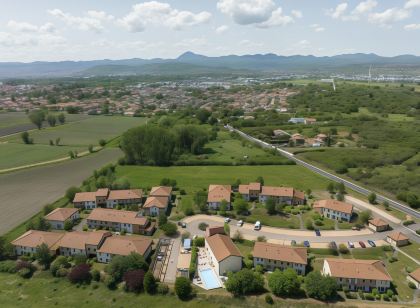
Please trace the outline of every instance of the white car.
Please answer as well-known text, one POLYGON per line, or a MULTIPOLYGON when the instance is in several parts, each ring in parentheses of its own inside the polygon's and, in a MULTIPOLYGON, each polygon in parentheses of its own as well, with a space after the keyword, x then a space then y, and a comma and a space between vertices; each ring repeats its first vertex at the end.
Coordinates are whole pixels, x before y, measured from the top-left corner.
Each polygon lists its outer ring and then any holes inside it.
POLYGON ((224 221, 226 222, 224 223, 229 223, 231 219, 228 217, 227 218, 226 217, 224 221))
POLYGON ((240 219, 237 223, 237 226, 240 227, 243 225, 243 221, 241 220, 240 219))

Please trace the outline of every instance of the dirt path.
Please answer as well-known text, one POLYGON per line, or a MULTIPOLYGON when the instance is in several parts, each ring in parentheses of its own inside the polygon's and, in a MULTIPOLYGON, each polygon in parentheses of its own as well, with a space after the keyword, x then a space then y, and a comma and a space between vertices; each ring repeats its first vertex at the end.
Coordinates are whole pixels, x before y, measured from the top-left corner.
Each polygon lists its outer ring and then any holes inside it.
POLYGON ((116 161, 122 154, 118 148, 112 149, 107 148, 97 153, 73 160, 69 160, 62 162, 50 165, 41 166, 0 175, 0 235, 5 233, 17 225, 21 223, 40 211, 45 204, 53 202, 64 195, 67 188, 71 186, 79 186, 83 180, 90 176, 94 170, 108 163, 116 161))

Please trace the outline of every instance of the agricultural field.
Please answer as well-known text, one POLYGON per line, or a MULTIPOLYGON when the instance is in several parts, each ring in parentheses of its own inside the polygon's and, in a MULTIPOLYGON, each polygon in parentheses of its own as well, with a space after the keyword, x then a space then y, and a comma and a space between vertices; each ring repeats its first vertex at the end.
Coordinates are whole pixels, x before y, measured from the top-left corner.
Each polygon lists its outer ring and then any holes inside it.
POLYGON ((74 120, 67 123, 67 124, 35 130, 30 132, 30 138, 33 138, 34 143, 29 145, 24 144, 19 134, 3 138, 0 138, 0 169, 5 169, 37 163, 61 158, 68 157, 69 151, 86 152, 89 145, 97 146, 100 139, 104 139, 108 141, 119 136, 128 129, 143 124, 146 120, 143 118, 139 118, 116 116, 94 116, 72 115, 65 115, 74 120), (56 142, 59 137, 59 145, 50 146, 50 141, 56 142))

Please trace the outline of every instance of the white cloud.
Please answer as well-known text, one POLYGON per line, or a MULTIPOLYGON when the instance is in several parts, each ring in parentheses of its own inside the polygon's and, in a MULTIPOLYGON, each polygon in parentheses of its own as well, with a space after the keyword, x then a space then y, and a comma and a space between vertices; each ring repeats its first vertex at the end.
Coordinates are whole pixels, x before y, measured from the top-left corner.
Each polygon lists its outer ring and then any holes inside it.
POLYGON ((408 9, 417 8, 415 7, 420 7, 420 0, 410 0, 405 3, 404 8, 408 9))
POLYGON ((366 0, 368 1, 363 1, 359 3, 356 7, 353 12, 355 14, 364 14, 369 12, 373 10, 378 4, 378 2, 374 0, 366 0))
POLYGON ((391 26, 391 24, 409 18, 411 13, 409 10, 397 8, 391 8, 379 13, 373 13, 369 14, 368 20, 370 23, 377 24, 383 26, 391 26))
POLYGON ((321 32, 325 31, 325 28, 318 24, 313 24, 309 26, 311 27, 309 28, 311 28, 316 32, 321 32))
POLYGON ((154 1, 136 4, 132 7, 132 11, 122 18, 117 22, 131 32, 140 32, 145 30, 147 24, 162 24, 176 30, 180 30, 186 27, 197 25, 208 22, 212 16, 209 12, 203 11, 198 13, 194 13, 189 11, 180 11, 171 7, 170 4, 154 1))
POLYGON ((55 9, 51 10, 47 10, 49 14, 61 20, 67 24, 67 25, 76 27, 77 29, 85 31, 89 31, 100 32, 104 30, 104 25, 102 24, 106 21, 112 20, 114 17, 102 11, 89 11, 82 17, 74 16, 68 13, 66 13, 59 9, 55 9))
POLYGON ((222 25, 220 26, 215 29, 216 33, 221 34, 221 33, 225 33, 229 28, 229 27, 225 25, 222 25))
POLYGON ((10 20, 7 24, 7 26, 10 30, 15 32, 30 33, 53 33, 56 31, 55 26, 51 23, 45 23, 45 24, 41 26, 37 26, 30 23, 24 22, 18 22, 14 20, 10 20))
POLYGON ((338 4, 336 8, 334 9, 330 9, 327 11, 327 15, 330 16, 335 19, 338 19, 343 16, 346 11, 347 11, 348 6, 349 5, 345 2, 338 4))
POLYGON ((302 12, 298 10, 292 10, 291 13, 295 18, 302 18, 303 16, 302 12))
POLYGON ((408 24, 404 26, 404 29, 408 31, 411 30, 420 30, 420 24, 408 24))
POLYGON ((24 32, 18 33, 0 32, 0 46, 7 48, 13 48, 30 47, 39 46, 47 48, 47 49, 56 47, 61 46, 66 43, 66 39, 60 36, 54 34, 38 32, 24 32))
MULTIPOLYGON (((273 0, 219 0, 216 7, 223 13, 230 16, 234 22, 240 25, 250 25, 252 24, 260 28, 265 28, 286 25, 295 21, 292 16, 284 15, 281 7, 277 7, 273 0)), ((302 12, 295 10, 292 11, 292 15, 297 18, 302 18, 302 12)))
POLYGON ((202 47, 207 45, 207 40, 204 38, 194 38, 190 39, 184 39, 174 44, 174 46, 178 47, 187 48, 202 47))

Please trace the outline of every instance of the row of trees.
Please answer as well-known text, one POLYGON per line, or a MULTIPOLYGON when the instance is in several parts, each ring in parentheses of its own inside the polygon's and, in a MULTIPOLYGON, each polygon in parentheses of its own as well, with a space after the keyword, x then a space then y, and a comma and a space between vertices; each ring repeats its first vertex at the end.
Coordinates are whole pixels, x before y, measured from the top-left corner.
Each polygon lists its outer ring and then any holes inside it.
POLYGON ((31 112, 30 112, 28 117, 31 122, 39 129, 41 129, 45 120, 49 123, 48 124, 52 127, 56 126, 57 123, 64 124, 66 120, 64 113, 61 113, 56 116, 52 114, 47 114, 42 110, 35 110, 31 112))

